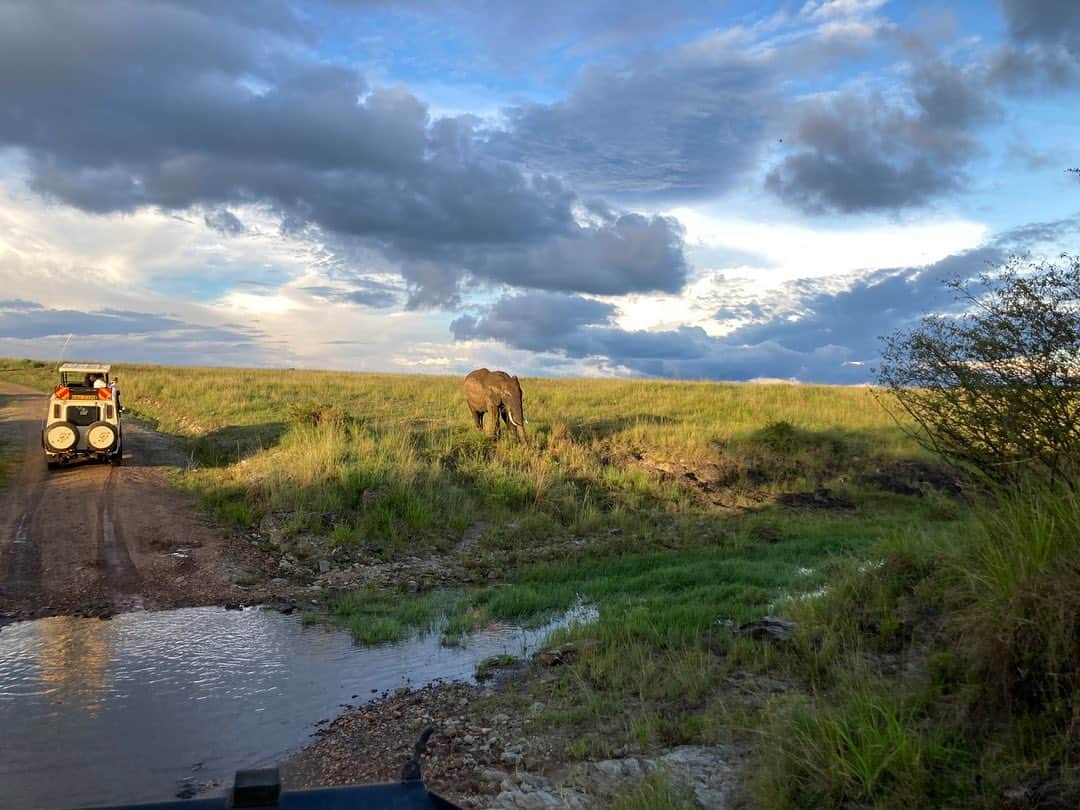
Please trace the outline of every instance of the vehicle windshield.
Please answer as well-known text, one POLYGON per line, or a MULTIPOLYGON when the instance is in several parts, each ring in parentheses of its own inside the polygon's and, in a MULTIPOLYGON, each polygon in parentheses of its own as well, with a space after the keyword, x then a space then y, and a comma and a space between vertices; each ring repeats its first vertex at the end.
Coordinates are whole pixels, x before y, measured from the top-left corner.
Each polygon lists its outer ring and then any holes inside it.
POLYGON ((73 388, 86 387, 93 387, 95 377, 100 376, 107 385, 110 381, 108 373, 94 374, 88 374, 84 372, 65 371, 60 374, 60 384, 65 387, 73 388))

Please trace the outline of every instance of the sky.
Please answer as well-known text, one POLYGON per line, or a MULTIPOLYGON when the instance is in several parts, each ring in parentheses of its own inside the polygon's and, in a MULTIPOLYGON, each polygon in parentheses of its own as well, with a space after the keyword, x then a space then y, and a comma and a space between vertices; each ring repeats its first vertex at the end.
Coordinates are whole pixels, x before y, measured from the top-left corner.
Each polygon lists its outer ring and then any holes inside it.
POLYGON ((1047 261, 1080 245, 1080 151, 1080 3, 1075 0, 975 0, 953 3, 870 0, 503 2, 492 0, 256 0, 233 4, 204 0, 0 1, 0 356, 208 365, 255 366, 459 374, 483 365, 529 376, 606 376, 860 384, 872 381, 882 337, 955 307, 942 282, 991 270, 1015 257, 1047 261))

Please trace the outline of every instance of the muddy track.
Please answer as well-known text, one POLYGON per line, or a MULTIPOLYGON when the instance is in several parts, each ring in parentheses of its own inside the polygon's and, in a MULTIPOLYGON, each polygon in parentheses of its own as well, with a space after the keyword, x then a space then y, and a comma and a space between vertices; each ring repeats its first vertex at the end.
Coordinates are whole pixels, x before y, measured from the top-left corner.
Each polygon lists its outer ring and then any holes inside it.
POLYGON ((213 525, 197 510, 189 497, 170 486, 167 472, 184 464, 186 458, 167 438, 129 420, 125 421, 123 467, 85 461, 49 471, 40 447, 40 430, 46 402, 44 394, 19 386, 0 383, 0 441, 9 460, 7 484, 0 488, 0 620, 63 614, 107 615, 124 610, 263 600, 268 595, 257 588, 241 588, 233 583, 240 571, 250 581, 272 570, 272 562, 256 550, 213 525))

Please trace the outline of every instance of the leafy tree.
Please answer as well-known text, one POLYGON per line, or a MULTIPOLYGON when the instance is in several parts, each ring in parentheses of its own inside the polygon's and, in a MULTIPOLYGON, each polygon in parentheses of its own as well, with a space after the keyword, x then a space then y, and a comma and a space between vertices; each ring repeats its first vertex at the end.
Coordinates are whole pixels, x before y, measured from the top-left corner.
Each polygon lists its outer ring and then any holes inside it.
POLYGON ((911 432, 921 444, 998 482, 1032 474, 1080 486, 1080 257, 1063 255, 1058 263, 1030 263, 1015 258, 998 271, 981 275, 977 281, 957 279, 947 283, 965 310, 958 316, 928 316, 914 329, 885 338, 885 348, 877 377, 893 397, 885 397, 887 407, 900 409, 915 421, 911 432))

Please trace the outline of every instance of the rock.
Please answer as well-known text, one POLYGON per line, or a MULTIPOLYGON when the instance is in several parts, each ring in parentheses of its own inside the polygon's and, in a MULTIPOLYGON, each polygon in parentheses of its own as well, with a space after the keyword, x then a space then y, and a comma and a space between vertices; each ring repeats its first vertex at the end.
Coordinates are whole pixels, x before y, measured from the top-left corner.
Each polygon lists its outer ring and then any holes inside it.
POLYGON ((419 585, 417 581, 411 579, 406 582, 406 590, 410 593, 416 593, 419 589, 419 585))
POLYGON ((681 746, 652 757, 638 756, 578 764, 570 768, 564 781, 564 785, 608 798, 640 784, 650 772, 659 771, 666 773, 673 785, 692 794, 696 807, 721 809, 728 806, 734 796, 742 766, 742 751, 730 746, 681 746))
POLYGON ((286 586, 289 584, 289 580, 285 578, 279 577, 275 577, 270 580, 269 583, 271 586, 280 587, 286 586))
POLYGON ((582 652, 595 650, 599 648, 600 642, 594 639, 584 639, 584 640, 568 642, 551 649, 540 652, 535 659, 543 666, 557 666, 570 663, 578 658, 582 652))
POLYGON ((689 787, 697 804, 704 808, 722 808, 728 806, 734 798, 742 768, 742 756, 739 750, 729 746, 704 747, 700 746, 680 746, 656 760, 656 765, 670 773, 672 779, 689 787))
POLYGON ((766 617, 759 620, 742 624, 734 633, 737 637, 777 643, 791 643, 794 638, 794 631, 799 626, 796 622, 776 617, 766 617))
POLYGON ((523 759, 522 755, 517 752, 508 750, 503 752, 501 758, 502 762, 513 767, 520 765, 523 759))
POLYGON ((1002 796, 1002 807, 1011 810, 1024 810, 1033 806, 1032 797, 1030 792, 1025 786, 1013 786, 1003 791, 1002 796))
POLYGON ((332 565, 330 561, 321 558, 318 562, 318 570, 320 574, 325 574, 329 573, 332 569, 332 565))
POLYGON ((587 810, 591 805, 589 798, 576 790, 556 787, 549 779, 533 774, 521 774, 516 787, 507 785, 495 798, 489 806, 493 810, 549 810, 587 810))
POLYGON ((488 767, 482 768, 479 775, 481 780, 496 784, 500 784, 509 779, 509 774, 505 771, 496 768, 488 767))

